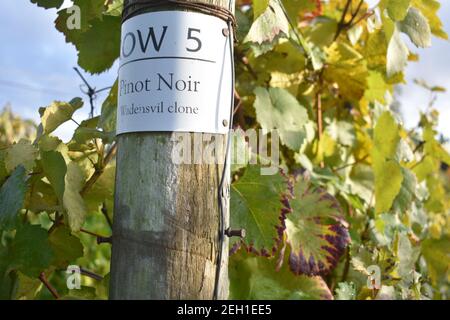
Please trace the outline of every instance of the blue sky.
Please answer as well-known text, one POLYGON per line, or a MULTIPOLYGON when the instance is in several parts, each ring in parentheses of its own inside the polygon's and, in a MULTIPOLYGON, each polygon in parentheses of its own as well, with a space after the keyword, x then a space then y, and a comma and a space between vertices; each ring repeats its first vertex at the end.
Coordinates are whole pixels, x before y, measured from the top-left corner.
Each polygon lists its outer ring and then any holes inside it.
MULTIPOLYGON (((54 100, 68 101, 74 97, 82 95, 80 88, 81 80, 73 70, 77 63, 77 54, 75 49, 72 45, 65 43, 64 36, 55 29, 53 23, 56 17, 56 10, 45 10, 34 5, 28 0, 1 0, 0 21, 0 108, 10 102, 13 111, 25 118, 39 120, 38 107, 48 105, 54 100), (28 88, 17 87, 16 83, 26 84, 28 88)), ((420 62, 409 64, 406 75, 409 84, 402 87, 402 93, 399 98, 401 102, 406 127, 411 127, 416 125, 419 119, 420 110, 425 108, 428 102, 429 94, 412 83, 412 79, 422 78, 432 85, 438 85, 443 86, 450 90, 450 42, 434 38, 432 47, 428 49, 417 49, 410 42, 408 45, 412 51, 420 54, 420 62)), ((446 93, 438 98, 436 105, 441 114, 439 129, 446 137, 450 137, 450 93, 446 93)), ((111 70, 98 76, 85 75, 89 82, 98 89, 112 85, 117 75, 117 62, 111 70)), ((445 26, 445 30, 450 34, 450 1, 441 1, 442 5, 440 16, 445 26)), ((70 138, 70 133, 75 125, 68 123, 56 132, 65 139, 70 138)), ((82 120, 86 118, 88 113, 88 108, 84 108, 76 113, 75 119, 82 120)), ((108 92, 100 94, 96 102, 96 112, 100 111, 101 103, 108 92)))

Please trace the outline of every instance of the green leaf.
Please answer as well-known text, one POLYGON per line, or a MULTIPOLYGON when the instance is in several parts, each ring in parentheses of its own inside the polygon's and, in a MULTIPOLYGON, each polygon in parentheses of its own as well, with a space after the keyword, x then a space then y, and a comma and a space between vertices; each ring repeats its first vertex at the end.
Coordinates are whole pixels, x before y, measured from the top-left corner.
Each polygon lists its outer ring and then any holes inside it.
POLYGON ((97 19, 101 19, 105 6, 104 7, 105 1, 103 0, 73 0, 74 6, 80 7, 81 25, 81 30, 73 29, 68 29, 67 23, 69 16, 68 10, 60 10, 58 13, 58 17, 55 22, 56 28, 61 32, 65 34, 67 42, 71 42, 75 45, 75 40, 79 38, 80 35, 91 27, 91 21, 97 19))
POLYGON ((36 225, 25 224, 18 229, 15 237, 12 243, 9 258, 10 264, 10 268, 20 271, 27 276, 32 277, 38 277, 40 273, 50 266, 53 258, 53 253, 48 240, 48 234, 46 230, 36 225))
POLYGON ((425 48, 431 46, 431 31, 430 27, 426 18, 418 9, 414 8, 410 8, 407 15, 405 19, 399 23, 399 27, 401 31, 407 34, 411 40, 417 47, 425 48))
POLYGON ((390 90, 390 86, 385 81, 383 75, 379 72, 374 71, 370 71, 367 80, 368 87, 363 96, 369 101, 377 101, 383 104, 386 103, 385 99, 386 93, 390 90))
POLYGON ((40 7, 42 7, 46 9, 54 8, 59 9, 57 8, 61 7, 64 2, 64 0, 31 0, 31 2, 36 4, 40 7))
POLYGON ((110 0, 109 3, 108 8, 106 13, 110 15, 116 16, 120 16, 122 15, 123 7, 123 0, 114 0, 111 2, 110 0))
POLYGON ((248 166, 243 176, 231 186, 231 226, 234 228, 242 228, 246 230, 246 234, 245 243, 255 251, 264 254, 272 254, 272 250, 276 245, 276 239, 278 239, 278 232, 277 227, 280 226, 280 214, 283 207, 281 200, 287 186, 286 180, 281 174, 271 175, 261 175, 260 166, 248 166))
POLYGON ((354 283, 350 282, 340 282, 337 287, 336 290, 336 300, 355 300, 356 298, 356 288, 354 283))
POLYGON ((416 247, 416 248, 413 247, 408 237, 405 233, 400 233, 398 243, 397 249, 397 253, 399 260, 398 269, 398 273, 404 281, 412 282, 414 278, 415 265, 418 258, 420 254, 420 248, 416 247))
POLYGON ((58 268, 65 269, 70 263, 75 262, 78 258, 83 256, 83 247, 80 239, 72 235, 70 231, 67 227, 58 227, 51 233, 49 237, 49 241, 50 245, 53 250, 54 254, 54 259, 52 264, 58 268))
POLYGON ((442 279, 448 281, 450 274, 450 256, 449 252, 450 244, 450 238, 447 236, 445 236, 440 239, 427 239, 422 242, 422 253, 426 260, 428 267, 430 276, 434 284, 435 284, 442 279))
POLYGON ((435 138, 436 134, 437 134, 429 124, 426 124, 423 129, 423 140, 425 141, 424 150, 427 155, 439 160, 445 163, 450 166, 450 155, 443 147, 435 138))
POLYGON ((380 155, 378 149, 374 149, 372 153, 375 184, 375 201, 376 199, 375 209, 376 213, 388 212, 392 206, 394 200, 395 200, 401 189, 403 178, 401 167, 398 163, 392 160, 387 160, 380 155))
POLYGON ((393 209, 398 211, 402 213, 407 211, 411 206, 415 197, 417 181, 416 176, 409 170, 402 167, 401 171, 403 178, 400 190, 393 203, 393 209))
POLYGON ((94 287, 84 286, 80 286, 82 287, 78 290, 79 289, 70 290, 68 295, 63 297, 62 300, 95 300, 97 296, 96 294, 96 290, 94 287))
POLYGON ((109 10, 104 12, 105 6, 105 0, 75 0, 74 5, 80 6, 81 24, 81 30, 75 29, 71 30, 67 28, 67 22, 69 16, 66 10, 61 10, 55 23, 57 29, 65 35, 67 42, 74 44, 78 52, 78 64, 87 71, 93 73, 100 73, 110 68, 119 56, 120 42, 121 16, 109 10))
POLYGON ((2 186, 0 190, 0 230, 8 230, 15 229, 16 224, 17 220, 17 215, 18 211, 22 209, 24 204, 25 196, 27 188, 26 179, 26 172, 24 166, 18 166, 12 174, 2 186))
POLYGON ((32 170, 35 164, 35 160, 37 156, 37 152, 36 147, 32 145, 30 141, 22 139, 17 143, 13 144, 7 151, 5 162, 5 166, 8 172, 13 170, 20 165, 24 166, 26 170, 32 170))
POLYGON ((378 119, 376 125, 374 129, 374 146, 379 151, 381 156, 385 158, 394 158, 400 138, 399 131, 399 126, 395 119, 389 111, 385 111, 378 119))
POLYGON ((91 143, 93 139, 101 139, 104 144, 110 143, 114 140, 115 136, 114 132, 106 132, 98 130, 97 127, 99 119, 100 118, 96 117, 91 119, 83 121, 77 129, 76 129, 72 139, 75 142, 79 144, 86 144, 89 140, 91 143))
POLYGON ((101 19, 94 20, 90 29, 80 35, 79 41, 76 45, 78 52, 78 64, 85 70, 91 73, 96 74, 106 71, 110 68, 119 56, 120 48, 121 17, 111 16, 106 15, 101 19))
POLYGON ((448 39, 448 36, 444 29, 443 24, 439 17, 438 12, 440 8, 441 4, 438 0, 411 0, 414 7, 418 8, 427 19, 429 24, 431 28, 431 32, 437 37, 444 39, 448 39))
POLYGON ((332 296, 330 291, 326 284, 321 277, 296 276, 290 272, 285 262, 280 270, 276 272, 277 262, 274 258, 256 257, 242 249, 237 253, 230 257, 229 267, 230 287, 230 298, 242 300, 264 300, 268 299, 275 300, 315 300, 319 299, 326 300, 331 300, 332 296))
POLYGON ((76 98, 68 103, 55 101, 48 107, 40 109, 41 118, 44 134, 48 134, 52 132, 58 128, 62 124, 67 121, 71 119, 75 111, 79 109, 83 106, 83 102, 80 98, 76 98))
POLYGON ((65 187, 65 177, 67 170, 66 162, 60 152, 53 151, 49 151, 47 152, 43 152, 41 156, 42 158, 42 167, 45 174, 55 192, 61 205, 63 203, 63 199, 65 187))
POLYGON ((281 141, 292 150, 297 151, 299 150, 306 136, 306 131, 305 126, 308 120, 308 115, 306 110, 287 90, 279 88, 271 88, 267 89, 259 87, 254 90, 256 97, 254 105, 256 112, 257 119, 263 129, 267 130, 278 129, 281 141))
POLYGON ((311 183, 302 179, 295 184, 292 197, 289 201, 292 211, 286 214, 285 226, 288 246, 292 249, 289 259, 290 268, 295 274, 316 275, 323 275, 327 274, 336 266, 346 247, 350 240, 346 224, 342 217, 341 208, 339 202, 324 190, 320 188, 314 187, 311 183))
POLYGON ((35 299, 36 295, 40 290, 42 285, 40 280, 36 278, 32 278, 27 276, 20 272, 17 272, 17 276, 15 282, 14 289, 12 294, 12 298, 16 300, 30 300, 35 299))
POLYGON ((118 80, 116 80, 107 98, 104 102, 102 106, 101 114, 98 126, 107 132, 115 132, 116 128, 117 107, 118 91, 118 80))
POLYGON ((350 46, 344 43, 339 42, 335 42, 332 46, 327 49, 327 67, 324 71, 324 78, 329 82, 337 84, 340 94, 349 99, 353 99, 358 100, 362 97, 367 86, 367 79, 368 73, 365 60, 361 54, 350 46))
POLYGON ((270 0, 256 0, 258 1, 253 1, 253 12, 254 20, 255 20, 262 14, 267 10, 270 0))
POLYGON ((350 122, 333 120, 326 128, 326 132, 329 134, 332 139, 343 145, 348 146, 353 146, 356 140, 356 137, 354 127, 350 122))
POLYGON ((86 206, 80 192, 84 186, 84 176, 83 172, 79 166, 74 162, 70 162, 67 167, 67 173, 65 179, 65 189, 63 198, 64 206, 66 210, 67 217, 69 228, 74 232, 78 232, 84 223, 86 216, 86 206))
POLYGON ((111 213, 112 211, 112 205, 114 201, 114 197, 115 177, 116 168, 114 164, 111 164, 105 167, 101 176, 91 188, 89 192, 84 196, 85 202, 89 211, 98 211, 103 204, 111 204, 111 213))
POLYGON ((388 78, 398 73, 402 72, 407 64, 409 52, 408 48, 400 37, 400 33, 397 26, 396 26, 393 34, 391 38, 388 46, 387 55, 387 66, 386 64, 388 78))
POLYGON ((387 11, 390 18, 395 21, 401 21, 406 17, 411 0, 388 0, 387 7, 387 11))
POLYGON ((269 5, 262 15, 257 18, 252 25, 248 34, 244 41, 245 42, 251 42, 256 43, 260 45, 266 42, 271 42, 279 36, 283 34, 288 36, 289 32, 289 23, 278 1, 276 0, 270 0, 269 5))

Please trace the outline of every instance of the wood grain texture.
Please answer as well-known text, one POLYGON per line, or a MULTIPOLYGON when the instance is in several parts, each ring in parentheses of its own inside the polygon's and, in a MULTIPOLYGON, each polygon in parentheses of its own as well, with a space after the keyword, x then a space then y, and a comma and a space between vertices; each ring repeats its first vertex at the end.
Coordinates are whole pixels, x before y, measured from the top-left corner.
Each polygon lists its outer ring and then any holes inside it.
MULTIPOLYGON (((173 133, 132 133, 120 135, 117 142, 118 146, 112 253, 110 280, 110 299, 212 299, 215 283, 217 256, 219 248, 219 215, 218 199, 220 179, 223 172, 223 164, 174 164, 171 159, 176 144, 171 138, 173 133)), ((228 242, 225 236, 219 291, 219 299, 226 299, 228 295, 228 242)), ((229 7, 229 0, 206 0, 202 1, 229 7)), ((225 196, 226 227, 229 219, 229 199, 225 196)), ((225 147, 217 153, 217 159, 225 159, 225 147)), ((193 138, 195 134, 191 133, 187 135, 193 138)))

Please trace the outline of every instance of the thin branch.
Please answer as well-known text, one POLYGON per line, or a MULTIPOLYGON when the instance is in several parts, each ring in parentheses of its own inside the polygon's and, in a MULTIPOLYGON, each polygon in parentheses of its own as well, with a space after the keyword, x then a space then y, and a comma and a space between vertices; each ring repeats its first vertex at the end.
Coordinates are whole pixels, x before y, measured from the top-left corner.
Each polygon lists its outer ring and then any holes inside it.
MULTIPOLYGON (((319 142, 319 144, 322 139, 323 133, 323 119, 322 100, 321 91, 319 90, 316 94, 316 103, 317 117, 316 121, 317 121, 318 134, 318 138, 319 142)), ((322 168, 326 167, 325 166, 324 161, 321 161, 320 166, 322 168)))
POLYGON ((362 158, 355 161, 349 164, 344 165, 340 167, 333 169, 334 172, 336 172, 341 170, 355 165, 362 162, 368 158, 369 156, 369 154, 366 155, 362 158))
POLYGON ((117 152, 117 145, 115 142, 111 147, 106 156, 104 160, 104 164, 102 165, 106 166, 115 156, 117 152))
POLYGON ((106 205, 106 204, 107 203, 103 202, 101 210, 102 214, 104 215, 106 220, 107 220, 107 222, 111 229, 112 229, 112 222, 109 216, 108 211, 106 205))
POLYGON ((357 7, 355 12, 351 14, 353 15, 352 16, 349 22, 347 24, 346 22, 346 27, 350 28, 352 25, 352 24, 359 13, 360 10, 364 2, 364 0, 360 0, 360 1, 357 7))
POLYGON ((345 263, 343 272, 341 282, 345 282, 347 279, 350 268, 350 262, 351 258, 350 253, 350 249, 351 248, 347 247, 346 252, 345 263))
POLYGON ((93 272, 89 270, 85 269, 81 267, 80 269, 80 273, 83 275, 87 276, 93 279, 98 281, 102 281, 104 277, 93 272))
POLYGON ((343 13, 337 27, 336 34, 335 32, 334 40, 336 40, 339 36, 345 26, 345 18, 348 12, 352 0, 347 0, 346 4, 344 8, 343 13))
POLYGON ((49 282, 46 277, 44 272, 41 272, 39 276, 39 279, 49 291, 56 300, 60 299, 60 297, 57 291, 49 282))
POLYGON ((362 21, 370 17, 375 14, 375 11, 371 10, 367 11, 366 13, 356 20, 355 20, 351 26, 349 26, 350 28, 358 24, 362 21))

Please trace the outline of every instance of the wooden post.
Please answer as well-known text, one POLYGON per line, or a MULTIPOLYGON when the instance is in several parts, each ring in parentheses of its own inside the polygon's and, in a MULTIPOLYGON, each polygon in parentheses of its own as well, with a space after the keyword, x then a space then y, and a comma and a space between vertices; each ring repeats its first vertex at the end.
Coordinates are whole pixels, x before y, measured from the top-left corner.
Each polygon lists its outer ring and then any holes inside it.
MULTIPOLYGON (((218 199, 220 181, 223 171, 223 165, 211 164, 175 164, 171 161, 175 142, 171 141, 172 132, 165 133, 129 133, 120 135, 117 140, 118 148, 112 252, 110 288, 110 299, 212 299, 214 294, 219 246, 220 216, 218 199)), ((224 235, 222 263, 217 299, 228 299, 228 241, 224 235)), ((197 2, 211 3, 228 8, 231 0, 197 0, 197 2)), ((229 214, 228 200, 225 198, 225 226, 228 226, 229 214)), ((224 148, 218 156, 223 159, 226 155, 224 148)), ((124 3, 131 3, 137 0, 129 0, 124 3)), ((227 178, 226 188, 230 187, 227 178)), ((195 134, 190 133, 192 140, 195 134)), ((150 11, 162 10, 154 8, 150 11)))

